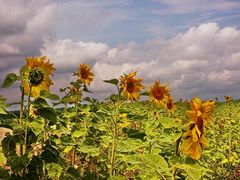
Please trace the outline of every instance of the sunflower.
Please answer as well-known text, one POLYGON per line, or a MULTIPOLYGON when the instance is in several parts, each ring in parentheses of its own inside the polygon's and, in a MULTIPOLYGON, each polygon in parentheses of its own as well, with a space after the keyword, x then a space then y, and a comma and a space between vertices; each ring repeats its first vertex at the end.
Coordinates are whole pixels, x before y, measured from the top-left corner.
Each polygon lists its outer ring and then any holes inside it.
POLYGON ((191 110, 186 112, 188 116, 193 122, 198 123, 198 121, 203 121, 204 125, 207 127, 208 127, 210 123, 213 110, 215 106, 215 102, 214 101, 210 101, 208 100, 204 102, 200 101, 202 100, 198 98, 194 98, 190 103, 191 110))
POLYGON ((150 87, 148 93, 149 91, 149 96, 152 101, 157 105, 159 106, 163 106, 165 107, 167 103, 170 98, 170 96, 169 91, 170 91, 167 84, 165 84, 161 85, 159 80, 154 82, 156 83, 150 87))
POLYGON ((79 88, 76 87, 72 85, 70 88, 70 93, 73 95, 78 94, 80 92, 79 88))
POLYGON ((93 80, 93 78, 94 76, 90 67, 88 64, 80 64, 79 66, 79 70, 77 74, 79 78, 79 79, 82 83, 86 85, 86 84, 90 85, 90 84, 93 80))
POLYGON ((185 133, 184 133, 183 137, 184 139, 182 144, 180 148, 180 152, 181 150, 183 154, 184 154, 191 157, 192 159, 196 159, 196 160, 200 159, 203 147, 207 147, 208 146, 208 142, 202 130, 199 130, 198 125, 194 124, 193 124, 189 130, 185 133))
POLYGON ((30 105, 29 113, 30 117, 35 118, 37 118, 39 114, 36 108, 32 105, 30 105))
POLYGON ((142 79, 140 78, 135 78, 133 77, 137 75, 135 74, 138 72, 134 71, 136 72, 132 72, 127 75, 121 76, 120 79, 120 86, 122 94, 130 100, 138 100, 140 96, 140 93, 141 89, 144 89, 144 86, 142 84, 142 79))
POLYGON ((225 102, 229 102, 233 100, 234 99, 230 96, 224 96, 225 100, 225 102))
POLYGON ((80 101, 82 94, 82 90, 79 88, 73 85, 70 87, 69 86, 71 96, 70 97, 72 101, 72 103, 78 103, 76 102, 80 101))
POLYGON ((24 90, 25 94, 27 94, 28 95, 30 90, 30 86, 32 87, 31 94, 34 98, 38 98, 40 94, 40 91, 43 90, 49 91, 49 87, 53 84, 50 78, 48 77, 51 75, 53 75, 53 71, 56 69, 53 66, 53 64, 49 63, 49 61, 46 56, 40 57, 42 58, 34 57, 26 58, 26 63, 21 70, 21 71, 23 75, 28 81, 22 81, 22 83, 24 90))
POLYGON ((175 103, 173 98, 171 97, 167 100, 166 107, 169 112, 173 112, 174 111, 176 107, 176 103, 175 103))

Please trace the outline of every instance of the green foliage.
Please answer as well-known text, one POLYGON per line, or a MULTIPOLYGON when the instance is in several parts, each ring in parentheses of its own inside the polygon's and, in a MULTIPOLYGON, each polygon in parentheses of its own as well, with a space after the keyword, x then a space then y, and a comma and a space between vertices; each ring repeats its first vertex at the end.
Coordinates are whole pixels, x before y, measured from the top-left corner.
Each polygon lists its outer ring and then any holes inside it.
MULTIPOLYGON (((184 128, 182 121, 186 121, 187 104, 179 104, 177 109, 172 115, 163 109, 155 107, 151 102, 129 102, 118 95, 111 96, 107 102, 101 103, 95 99, 85 98, 86 104, 81 103, 81 93, 72 95, 68 88, 61 90, 66 93, 61 99, 56 95, 42 90, 39 98, 28 102, 36 109, 36 117, 28 117, 28 107, 25 103, 22 115, 23 124, 19 124, 19 113, 8 116, 5 110, 8 106, 5 99, 0 96, 0 113, 4 117, 8 117, 1 121, 0 127, 7 127, 13 130, 12 134, 8 133, 2 141, 0 151, 0 179, 86 179, 171 179, 174 169, 176 179, 219 179, 236 178, 239 172, 240 152, 239 139, 240 125, 239 120, 240 102, 234 102, 217 104, 212 123, 208 131, 209 147, 202 152, 202 158, 198 161, 184 157, 179 150, 178 146, 182 136, 184 128), (57 109, 51 106, 50 100, 64 107, 57 109)), ((119 82, 115 79, 106 81, 116 86, 119 82)), ((78 82, 73 85, 84 90, 84 86, 78 82)))
POLYGON ((2 97, 0 94, 0 114, 7 114, 5 110, 8 106, 9 108, 9 106, 6 102, 7 99, 2 97))
POLYGON ((109 83, 114 85, 118 85, 119 84, 119 80, 114 78, 115 79, 105 80, 104 81, 104 82, 109 83))
POLYGON ((42 117, 51 121, 52 122, 56 123, 57 119, 57 113, 56 113, 54 108, 48 107, 41 107, 43 108, 39 108, 38 111, 41 117, 42 117))
POLYGON ((60 99, 58 95, 54 94, 52 94, 48 91, 42 90, 40 93, 40 97, 43 98, 44 98, 55 101, 60 99))
POLYGON ((7 74, 5 78, 1 87, 6 88, 12 85, 18 78, 18 76, 14 73, 9 73, 11 74, 7 74))
POLYGON ((63 170, 63 169, 59 164, 55 163, 47 163, 46 165, 46 169, 48 173, 48 176, 53 179, 58 179, 60 177, 63 170))

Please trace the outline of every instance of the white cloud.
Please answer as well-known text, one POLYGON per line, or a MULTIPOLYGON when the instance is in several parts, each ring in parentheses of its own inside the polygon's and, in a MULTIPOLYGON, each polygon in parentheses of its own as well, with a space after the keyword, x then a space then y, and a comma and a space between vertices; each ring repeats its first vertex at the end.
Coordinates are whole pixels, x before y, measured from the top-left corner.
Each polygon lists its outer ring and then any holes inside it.
POLYGON ((30 1, 22 0, 17 1, 11 0, 8 1, 0 0, 0 9, 1 7, 0 16, 0 28, 1 36, 0 46, 8 47, 8 55, 11 56, 11 51, 13 54, 20 53, 25 56, 30 54, 35 55, 39 53, 39 50, 42 45, 44 39, 48 39, 48 38, 52 37, 53 33, 54 20, 55 16, 56 5, 46 0, 41 1, 31 0, 30 1))
POLYGON ((50 56, 52 60, 60 70, 59 74, 64 68, 76 70, 76 65, 82 63, 90 63, 93 69, 95 76, 95 80, 91 88, 96 94, 99 92, 103 98, 105 92, 106 96, 115 90, 101 80, 115 78, 119 78, 119 76, 132 70, 138 70, 138 77, 142 77, 147 87, 156 80, 160 79, 161 82, 169 82, 173 92, 176 97, 184 97, 201 96, 203 97, 222 96, 227 93, 236 93, 240 90, 234 84, 239 83, 240 63, 239 57, 240 47, 240 30, 233 27, 220 28, 217 23, 207 23, 199 26, 190 28, 187 32, 181 33, 166 41, 156 39, 140 44, 132 42, 127 44, 120 44, 113 48, 104 43, 84 42, 75 42, 71 40, 60 40, 52 42, 47 42, 41 52, 44 55, 50 56), (217 95, 214 89, 217 89, 217 95))
POLYGON ((78 64, 83 63, 88 63, 92 65, 94 65, 97 60, 105 53, 108 52, 109 48, 107 44, 103 43, 89 42, 75 42, 69 39, 65 39, 61 40, 51 41, 46 41, 43 46, 41 50, 41 54, 43 55, 47 55, 59 70, 68 70, 73 68, 73 70, 77 68, 78 64))

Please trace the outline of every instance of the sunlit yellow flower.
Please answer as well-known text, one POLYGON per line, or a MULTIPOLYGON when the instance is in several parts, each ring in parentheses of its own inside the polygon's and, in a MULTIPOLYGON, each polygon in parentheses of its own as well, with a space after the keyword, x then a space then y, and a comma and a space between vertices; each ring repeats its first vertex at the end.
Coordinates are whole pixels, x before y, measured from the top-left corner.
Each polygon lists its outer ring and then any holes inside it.
POLYGON ((129 120, 128 122, 127 114, 125 113, 121 114, 120 113, 120 117, 122 122, 120 123, 118 123, 121 128, 124 128, 129 126, 130 124, 129 120))
POLYGON ((167 84, 165 84, 161 85, 159 80, 154 82, 156 83, 150 87, 149 90, 149 96, 150 98, 156 105, 161 106, 166 106, 166 104, 170 98, 170 96, 169 91, 170 91, 167 84))
POLYGON ((141 89, 144 89, 144 86, 142 84, 142 79, 140 78, 133 78, 135 77, 137 72, 132 72, 127 75, 121 76, 120 79, 120 86, 122 94, 130 100, 138 100, 140 96, 140 93, 141 89))
POLYGON ((77 74, 79 78, 79 79, 82 83, 86 85, 86 84, 90 85, 90 84, 93 80, 93 78, 94 76, 90 67, 88 64, 80 64, 79 66, 79 70, 77 74))
POLYGON ((229 102, 233 100, 234 99, 230 96, 224 96, 225 100, 225 102, 229 102))
POLYGON ((169 112, 173 112, 174 111, 176 107, 176 103, 175 103, 173 98, 171 97, 167 100, 166 105, 166 107, 169 112))
POLYGON ((173 120, 175 121, 173 122, 180 124, 182 124, 182 119, 177 118, 173 120))
POLYGON ((127 118, 127 114, 125 113, 121 114, 120 113, 120 118, 126 119, 127 118))
POLYGON ((71 96, 70 97, 72 101, 71 103, 76 103, 80 101, 82 94, 82 90, 79 88, 73 85, 70 87, 69 86, 71 96))
POLYGON ((74 95, 79 93, 80 92, 79 88, 75 87, 76 86, 71 86, 70 89, 71 94, 73 94, 74 95))
POLYGON ((30 105, 29 114, 29 116, 33 118, 37 118, 37 117, 39 114, 36 108, 32 105, 30 105))
POLYGON ((193 122, 198 123, 198 121, 202 121, 203 119, 204 126, 208 127, 210 123, 213 110, 215 106, 215 102, 213 101, 209 101, 209 100, 202 102, 201 99, 197 98, 194 98, 190 103, 191 110, 186 112, 188 116, 193 122))
POLYGON ((186 132, 183 136, 184 139, 182 144, 180 148, 180 151, 187 156, 189 156, 193 159, 197 159, 196 160, 200 159, 202 151, 202 147, 203 148, 208 146, 208 142, 204 134, 204 133, 199 130, 197 125, 194 125, 190 130, 186 132))
POLYGON ((38 98, 40 94, 40 91, 43 90, 49 91, 49 87, 53 84, 49 76, 53 75, 53 71, 56 69, 53 66, 53 64, 49 63, 49 61, 46 56, 40 57, 42 58, 34 57, 26 58, 26 64, 21 70, 21 71, 26 78, 27 78, 29 82, 23 81, 22 84, 24 88, 24 92, 28 95, 30 90, 30 85, 32 88, 31 94, 34 98, 38 98))

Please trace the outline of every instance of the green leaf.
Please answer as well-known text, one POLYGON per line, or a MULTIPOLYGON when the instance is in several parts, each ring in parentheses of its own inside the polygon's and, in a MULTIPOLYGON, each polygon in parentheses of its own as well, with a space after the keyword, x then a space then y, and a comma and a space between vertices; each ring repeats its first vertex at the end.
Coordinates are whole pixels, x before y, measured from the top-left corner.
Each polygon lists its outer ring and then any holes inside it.
POLYGON ((9 103, 8 105, 6 102, 7 99, 2 97, 0 94, 0 114, 7 114, 5 110, 6 107, 9 107, 9 103))
POLYGON ((9 175, 8 171, 3 168, 0 166, 0 179, 5 179, 6 180, 10 178, 9 175))
POLYGON ((67 95, 63 97, 62 96, 61 102, 64 103, 71 103, 72 101, 72 100, 71 96, 67 95))
POLYGON ((77 138, 78 138, 87 134, 88 129, 86 128, 82 128, 79 130, 77 130, 72 133, 72 137, 77 138))
POLYGON ((44 119, 40 118, 36 118, 36 119, 33 120, 35 121, 30 122, 29 126, 36 135, 38 135, 42 133, 44 126, 44 119))
POLYGON ((52 94, 48 91, 44 90, 41 90, 40 95, 40 97, 55 101, 60 99, 58 95, 54 94, 52 94))
POLYGON ((60 164, 54 163, 48 163, 47 165, 46 163, 46 168, 48 172, 48 175, 50 178, 57 179, 61 176, 63 170, 62 166, 58 165, 60 164))
POLYGON ((73 146, 67 146, 64 150, 64 151, 62 152, 67 153, 72 150, 73 146))
POLYGON ((96 147, 87 145, 83 143, 81 143, 79 147, 80 148, 77 148, 78 151, 84 153, 85 153, 93 157, 99 156, 99 149, 96 147))
POLYGON ((168 164, 165 159, 161 156, 157 154, 135 154, 131 155, 122 155, 122 160, 125 162, 132 164, 133 166, 134 167, 140 170, 140 173, 145 176, 150 173, 152 176, 156 176, 156 171, 164 172, 164 174, 168 174, 169 171, 168 164))
POLYGON ((164 117, 159 117, 159 121, 162 125, 164 129, 176 127, 177 128, 181 128, 181 125, 179 123, 175 122, 175 119, 174 118, 164 117))
POLYGON ((114 78, 115 79, 105 80, 104 81, 104 82, 116 85, 118 85, 119 81, 118 79, 114 78))
POLYGON ((80 177, 80 171, 74 168, 74 167, 70 167, 67 169, 66 176, 70 175, 70 177, 72 177, 74 179, 79 179, 80 177))
POLYGON ((190 158, 183 159, 185 158, 181 158, 183 157, 174 156, 169 159, 169 163, 174 167, 184 170, 189 178, 193 180, 201 179, 202 176, 206 170, 205 168, 200 166, 197 161, 190 158))
POLYGON ((2 148, 0 148, 0 167, 5 165, 6 161, 6 159, 3 153, 2 152, 2 148))
POLYGON ((27 167, 27 166, 30 161, 27 156, 27 155, 22 156, 20 157, 16 155, 12 155, 14 156, 9 157, 8 162, 11 168, 11 170, 15 173, 20 173, 23 169, 27 167))
POLYGON ((142 140, 138 139, 132 139, 130 138, 125 140, 119 141, 118 147, 118 151, 123 152, 132 152, 138 149, 139 148, 144 146, 144 144, 142 140))
POLYGON ((124 176, 113 176, 111 177, 110 177, 106 180, 124 180, 128 179, 124 176))
POLYGON ((6 88, 12 85, 17 79, 18 78, 16 74, 14 73, 9 73, 11 74, 7 74, 5 78, 1 87, 6 88))
POLYGON ((40 115, 40 116, 53 122, 56 123, 57 119, 57 115, 55 111, 56 110, 50 107, 42 107, 44 108, 39 108, 38 111, 40 115))
POLYGON ((86 85, 83 85, 84 89, 83 87, 83 91, 90 93, 91 93, 93 92, 89 91, 86 85))
POLYGON ((49 106, 46 100, 42 98, 36 98, 38 99, 34 100, 33 105, 35 107, 49 107, 49 106))

